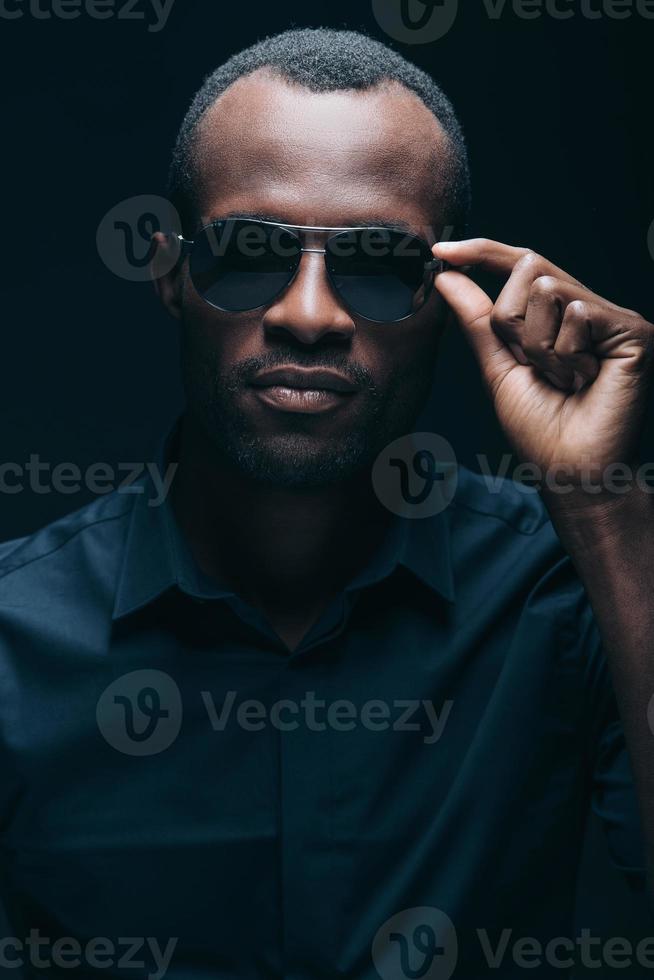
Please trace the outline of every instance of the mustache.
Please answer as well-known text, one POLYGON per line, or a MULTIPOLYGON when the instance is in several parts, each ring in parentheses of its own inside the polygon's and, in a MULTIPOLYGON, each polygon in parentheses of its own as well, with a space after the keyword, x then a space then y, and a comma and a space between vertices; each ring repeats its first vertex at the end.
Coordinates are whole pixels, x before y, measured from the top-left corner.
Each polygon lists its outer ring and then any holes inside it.
POLYGON ((314 352, 293 347, 279 348, 258 356, 253 356, 242 361, 233 367, 227 380, 227 386, 231 391, 249 384, 258 372, 282 366, 289 366, 301 368, 321 368, 337 370, 360 388, 366 388, 375 393, 376 387, 370 371, 337 350, 314 352))

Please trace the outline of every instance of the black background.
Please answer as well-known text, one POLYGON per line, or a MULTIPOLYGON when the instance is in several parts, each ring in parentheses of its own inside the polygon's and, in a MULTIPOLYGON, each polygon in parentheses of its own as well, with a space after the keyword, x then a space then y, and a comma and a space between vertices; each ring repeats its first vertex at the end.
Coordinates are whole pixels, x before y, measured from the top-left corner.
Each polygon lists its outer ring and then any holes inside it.
MULTIPOLYGON (((297 25, 360 28, 389 43, 373 17, 370 2, 296 2, 177 0, 164 30, 148 32, 146 20, 36 19, 25 1, 21 19, 0 18, 2 126, 2 354, 0 369, 2 462, 25 464, 33 453, 44 463, 111 464, 152 460, 159 436, 181 408, 176 327, 158 308, 150 284, 129 282, 111 273, 97 253, 96 231, 104 214, 120 201, 139 194, 162 194, 170 150, 187 104, 205 75, 232 53, 266 35, 297 25)), ((647 234, 654 217, 651 103, 654 23, 634 13, 626 20, 584 17, 577 1, 558 1, 576 12, 572 19, 521 19, 508 2, 500 19, 489 18, 481 1, 461 0, 457 21, 447 35, 431 44, 393 45, 437 78, 451 97, 462 119, 471 152, 474 196, 473 232, 541 251, 599 293, 654 320, 653 260, 647 234)), ((476 367, 461 337, 453 333, 446 339, 430 412, 430 428, 450 439, 463 463, 475 466, 477 454, 487 454, 493 467, 508 449, 481 389, 476 367)), ((579 895, 579 924, 604 937, 654 935, 654 925, 608 864, 603 837, 592 826, 579 895)), ((91 493, 37 493, 27 487, 17 494, 0 494, 0 540, 21 536, 91 499, 91 493)), ((650 419, 644 441, 644 459, 654 460, 654 428, 650 419)), ((615 972, 604 967, 587 975, 608 976, 615 972)), ((150 12, 149 0, 140 0, 136 10, 150 12)), ((648 976, 634 968, 621 975, 648 976)), ((5 0, 11 10, 20 0, 5 0)))

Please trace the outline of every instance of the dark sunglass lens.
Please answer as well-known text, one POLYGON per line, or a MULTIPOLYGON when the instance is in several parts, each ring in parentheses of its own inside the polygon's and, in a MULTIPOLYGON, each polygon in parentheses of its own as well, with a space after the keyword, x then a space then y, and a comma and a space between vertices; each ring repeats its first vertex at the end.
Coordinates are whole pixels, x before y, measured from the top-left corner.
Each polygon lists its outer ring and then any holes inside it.
POLYGON ((291 281, 301 256, 301 245, 296 236, 285 229, 243 219, 231 219, 215 222, 198 233, 190 258, 190 275, 196 291, 211 305, 222 310, 234 312, 256 309, 270 303, 291 281))
POLYGON ((327 265, 332 284, 352 310, 370 320, 388 322, 402 319, 418 311, 425 303, 431 290, 431 277, 425 272, 425 267, 432 257, 426 243, 415 237, 388 229, 357 229, 333 237, 327 244, 327 265))

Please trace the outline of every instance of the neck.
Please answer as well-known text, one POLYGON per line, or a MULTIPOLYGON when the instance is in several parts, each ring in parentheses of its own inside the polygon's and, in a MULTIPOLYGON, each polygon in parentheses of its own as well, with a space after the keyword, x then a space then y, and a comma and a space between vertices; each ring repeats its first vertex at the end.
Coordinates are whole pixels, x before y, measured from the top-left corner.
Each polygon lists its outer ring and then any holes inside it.
POLYGON ((276 487, 250 478, 222 456, 187 415, 182 421, 179 448, 179 464, 172 489, 172 502, 177 520, 201 569, 209 576, 227 584, 246 599, 264 608, 287 609, 317 607, 342 588, 378 545, 392 517, 375 498, 368 469, 356 479, 341 484, 303 489, 276 487))

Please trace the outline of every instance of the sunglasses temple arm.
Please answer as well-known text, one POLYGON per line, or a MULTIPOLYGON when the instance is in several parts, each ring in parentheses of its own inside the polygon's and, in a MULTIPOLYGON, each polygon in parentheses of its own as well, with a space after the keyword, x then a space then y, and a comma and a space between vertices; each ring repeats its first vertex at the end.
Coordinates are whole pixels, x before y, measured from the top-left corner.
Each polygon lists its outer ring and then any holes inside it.
POLYGON ((445 260, 435 258, 425 264, 426 271, 436 274, 446 271, 453 267, 445 260))
POLYGON ((176 239, 179 247, 181 256, 186 256, 194 245, 194 241, 186 239, 178 233, 173 232, 166 235, 170 239, 176 239))

